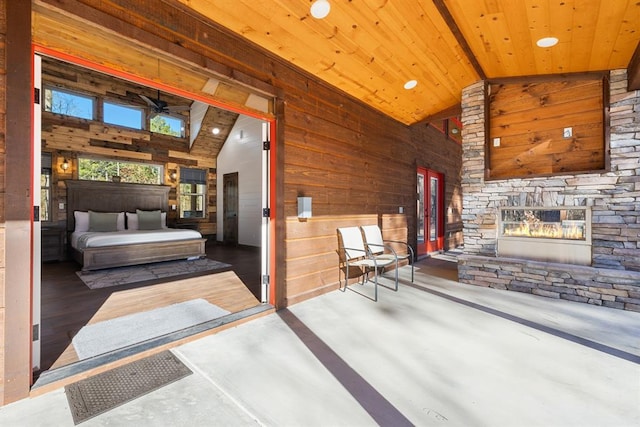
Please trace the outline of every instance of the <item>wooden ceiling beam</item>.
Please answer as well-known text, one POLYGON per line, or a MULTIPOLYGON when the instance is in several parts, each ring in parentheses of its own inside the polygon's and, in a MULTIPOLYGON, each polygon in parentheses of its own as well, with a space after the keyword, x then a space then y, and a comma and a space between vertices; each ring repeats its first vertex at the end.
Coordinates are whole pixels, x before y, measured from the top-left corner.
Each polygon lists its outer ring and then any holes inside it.
POLYGON ((444 1, 445 0, 433 0, 433 2, 442 17, 458 42, 476 72, 480 77, 481 80, 487 80, 486 74, 478 61, 451 14, 444 1))
POLYGON ((461 104, 456 104, 456 105, 429 116, 417 123, 411 126, 418 126, 431 123, 437 121, 439 121, 459 116, 461 114, 462 110, 461 104))
POLYGON ((634 53, 627 68, 628 86, 628 91, 640 90, 640 42, 636 48, 634 53))

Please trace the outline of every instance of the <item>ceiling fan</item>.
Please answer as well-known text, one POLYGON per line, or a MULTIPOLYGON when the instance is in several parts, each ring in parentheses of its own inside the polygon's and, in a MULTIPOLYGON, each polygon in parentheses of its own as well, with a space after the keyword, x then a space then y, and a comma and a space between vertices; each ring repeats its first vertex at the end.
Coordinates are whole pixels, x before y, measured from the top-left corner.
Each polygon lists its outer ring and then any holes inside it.
POLYGON ((158 90, 156 99, 151 99, 145 95, 139 94, 139 95, 151 108, 152 114, 152 118, 158 114, 163 114, 172 115, 172 113, 183 111, 190 110, 190 105, 174 106, 169 106, 166 101, 160 99, 160 91, 158 90))

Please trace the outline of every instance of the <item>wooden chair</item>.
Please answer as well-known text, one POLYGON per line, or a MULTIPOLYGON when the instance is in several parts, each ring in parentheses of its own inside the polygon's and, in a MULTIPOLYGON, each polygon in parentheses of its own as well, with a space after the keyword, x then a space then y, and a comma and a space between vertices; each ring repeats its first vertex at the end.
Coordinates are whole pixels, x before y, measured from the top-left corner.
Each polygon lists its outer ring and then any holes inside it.
MULTIPOLYGON (((340 289, 343 291, 347 289, 348 285, 350 267, 357 267, 362 269, 362 285, 369 281, 369 273, 374 272, 374 296, 373 300, 377 302, 378 290, 378 274, 382 272, 384 268, 396 262, 392 259, 376 259, 365 244, 360 227, 345 227, 337 229, 339 235, 340 243, 339 253, 346 269, 345 274, 345 285, 343 290, 341 283, 340 289)), ((395 278, 397 291, 398 285, 397 268, 395 278)))
MULTIPOLYGON (((377 260, 391 260, 395 262, 396 270, 396 276, 397 278, 398 260, 408 260, 411 267, 411 281, 413 284, 414 278, 414 252, 411 246, 406 242, 394 240, 383 240, 382 233, 378 225, 369 225, 360 227, 364 236, 365 244, 377 260), (396 251, 389 243, 401 244, 407 247, 406 253, 397 253, 396 251)), ((398 288, 398 283, 396 279, 396 291, 398 288)))

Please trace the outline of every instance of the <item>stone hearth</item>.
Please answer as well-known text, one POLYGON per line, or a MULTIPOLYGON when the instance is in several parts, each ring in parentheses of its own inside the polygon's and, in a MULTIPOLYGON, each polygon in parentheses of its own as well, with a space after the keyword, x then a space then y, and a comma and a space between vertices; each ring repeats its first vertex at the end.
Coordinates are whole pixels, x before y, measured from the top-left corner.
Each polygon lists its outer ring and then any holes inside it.
POLYGON ((479 82, 464 89, 462 101, 463 141, 463 162, 462 169, 464 253, 459 259, 459 280, 464 283, 532 293, 553 298, 559 298, 640 312, 640 91, 628 92, 626 70, 615 70, 610 73, 609 162, 607 171, 590 173, 485 181, 485 82, 479 82), (585 266, 569 261, 560 263, 535 261, 513 256, 505 257, 498 253, 499 214, 501 209, 524 206, 546 208, 588 207, 591 212, 591 256, 585 266))

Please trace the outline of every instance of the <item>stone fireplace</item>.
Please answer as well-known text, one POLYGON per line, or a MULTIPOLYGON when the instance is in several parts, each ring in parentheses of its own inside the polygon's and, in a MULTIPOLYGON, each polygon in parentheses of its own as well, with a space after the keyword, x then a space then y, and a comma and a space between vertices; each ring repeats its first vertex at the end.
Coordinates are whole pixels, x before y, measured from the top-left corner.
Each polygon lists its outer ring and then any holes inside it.
POLYGON ((462 98, 463 150, 462 172, 464 253, 458 258, 458 276, 461 283, 522 292, 627 310, 640 311, 640 113, 640 91, 628 91, 626 70, 613 70, 609 76, 609 102, 607 130, 608 154, 605 171, 577 173, 555 173, 548 176, 496 179, 486 179, 485 152, 487 148, 485 115, 488 103, 485 82, 478 82, 464 89, 462 98), (542 230, 553 235, 544 237, 536 233, 542 230))
POLYGON ((592 257, 591 248, 591 211, 588 207, 556 208, 524 207, 504 207, 499 209, 497 240, 497 256, 501 257, 518 258, 552 262, 582 265, 590 265, 592 257))

